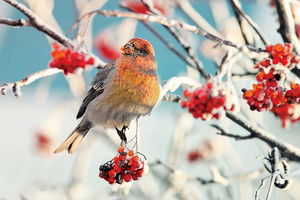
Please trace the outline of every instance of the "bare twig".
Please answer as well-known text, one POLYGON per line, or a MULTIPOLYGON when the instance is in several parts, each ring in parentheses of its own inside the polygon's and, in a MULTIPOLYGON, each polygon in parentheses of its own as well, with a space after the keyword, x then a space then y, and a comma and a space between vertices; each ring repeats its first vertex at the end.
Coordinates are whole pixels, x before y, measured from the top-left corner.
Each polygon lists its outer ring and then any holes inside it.
POLYGON ((1 18, 0 20, 0 24, 6 25, 14 27, 20 27, 31 26, 31 25, 30 21, 24 20, 26 19, 13 20, 5 18, 1 18))
MULTIPOLYGON (((185 50, 188 54, 191 59, 192 59, 196 66, 196 68, 203 77, 207 79, 208 75, 205 70, 203 65, 202 62, 200 62, 196 56, 195 57, 194 51, 191 45, 172 27, 168 26, 165 25, 164 27, 169 31, 180 44, 185 50)), ((149 1, 145 0, 141 0, 146 7, 154 14, 158 16, 162 16, 162 15, 158 10, 154 8, 153 4, 150 4, 149 1)))
MULTIPOLYGON (((123 12, 116 10, 96 10, 89 13, 78 19, 72 27, 71 29, 74 29, 81 20, 86 17, 90 17, 93 15, 97 14, 102 15, 106 17, 128 17, 137 19, 142 20, 146 20, 151 22, 155 22, 166 26, 172 26, 177 28, 181 28, 199 35, 201 35, 206 38, 217 43, 216 47, 217 46, 221 46, 224 45, 230 47, 236 48, 240 48, 241 47, 227 40, 224 40, 204 30, 200 29, 195 26, 190 25, 186 23, 177 21, 175 20, 169 20, 166 18, 161 16, 157 16, 127 12, 123 12)), ((245 47, 247 48, 251 51, 258 52, 256 53, 265 52, 264 50, 254 48, 254 47, 249 46, 245 47)))
POLYGON ((299 162, 300 160, 300 149, 292 145, 277 138, 273 135, 263 129, 259 127, 255 124, 251 122, 244 117, 235 113, 228 111, 227 110, 226 115, 227 117, 239 125, 247 130, 256 138, 258 138, 270 145, 272 147, 277 147, 281 152, 283 154, 287 157, 291 159, 299 162))
MULTIPOLYGON (((187 64, 192 67, 196 68, 195 63, 191 62, 191 60, 189 60, 189 57, 186 57, 180 53, 177 49, 176 50, 172 44, 171 44, 159 33, 146 21, 142 20, 144 21, 141 21, 154 35, 164 43, 167 47, 168 48, 173 52, 187 64)), ((126 7, 126 5, 121 5, 123 4, 119 5, 123 8, 127 9, 127 10, 131 11, 130 8, 126 7)))
POLYGON ((188 0, 177 0, 177 2, 176 2, 185 14, 197 24, 200 28, 204 29, 213 34, 221 38, 223 37, 219 32, 204 19, 193 7, 188 0))
POLYGON ((259 28, 256 23, 254 23, 250 17, 244 13, 238 0, 232 0, 230 1, 235 11, 236 11, 245 18, 250 25, 255 31, 258 35, 264 44, 265 46, 270 45, 269 41, 265 38, 259 29, 259 28))
POLYGON ((188 57, 183 56, 178 50, 174 48, 175 47, 171 45, 173 44, 171 44, 161 35, 154 29, 145 21, 141 21, 152 33, 164 43, 167 47, 168 48, 172 51, 187 64, 192 67, 196 68, 195 64, 190 61, 188 57))
POLYGON ((259 200, 258 196, 261 189, 266 183, 267 179, 271 177, 269 176, 261 180, 261 183, 259 187, 256 191, 255 196, 255 200, 259 200))
POLYGON ((251 139, 255 137, 252 134, 245 136, 238 135, 229 133, 224 130, 224 129, 219 126, 215 124, 213 124, 209 125, 217 129, 218 130, 220 130, 217 133, 217 134, 229 137, 235 138, 235 140, 238 140, 236 141, 240 140, 251 139))

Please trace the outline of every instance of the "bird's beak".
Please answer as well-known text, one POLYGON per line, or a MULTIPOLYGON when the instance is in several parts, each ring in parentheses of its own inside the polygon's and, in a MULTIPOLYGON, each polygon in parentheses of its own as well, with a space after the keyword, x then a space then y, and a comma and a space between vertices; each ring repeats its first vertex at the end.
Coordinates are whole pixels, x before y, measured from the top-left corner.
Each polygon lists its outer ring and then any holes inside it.
POLYGON ((122 52, 120 53, 125 54, 125 49, 123 45, 120 49, 122 52))
POLYGON ((122 54, 132 54, 134 51, 134 45, 130 44, 125 44, 125 45, 120 48, 120 49, 122 52, 122 54))

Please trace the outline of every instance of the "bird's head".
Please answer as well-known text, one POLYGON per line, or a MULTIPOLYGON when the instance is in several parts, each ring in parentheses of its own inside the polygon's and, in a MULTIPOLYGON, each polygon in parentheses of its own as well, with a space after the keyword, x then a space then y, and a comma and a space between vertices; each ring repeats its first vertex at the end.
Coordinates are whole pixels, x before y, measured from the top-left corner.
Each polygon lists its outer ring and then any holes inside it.
POLYGON ((155 54, 152 46, 149 42, 143 39, 139 38, 134 38, 130 40, 125 44, 125 45, 121 47, 122 54, 124 54, 138 56, 144 57, 148 55, 149 54, 153 56, 153 58, 155 54))
POLYGON ((136 64, 142 68, 144 68, 141 70, 150 71, 148 70, 155 72, 156 70, 156 65, 154 55, 155 55, 154 50, 150 42, 140 38, 134 38, 130 40, 125 44, 125 45, 121 47, 121 49, 123 56, 130 56, 134 59, 136 64))

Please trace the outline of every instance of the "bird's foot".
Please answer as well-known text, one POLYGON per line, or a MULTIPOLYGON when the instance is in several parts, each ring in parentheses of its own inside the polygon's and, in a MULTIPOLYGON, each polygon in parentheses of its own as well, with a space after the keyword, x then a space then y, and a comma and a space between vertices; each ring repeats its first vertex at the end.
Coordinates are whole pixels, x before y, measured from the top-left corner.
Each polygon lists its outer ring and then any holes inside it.
POLYGON ((127 143, 127 138, 125 134, 126 129, 129 129, 127 125, 126 127, 125 124, 121 130, 120 130, 116 127, 115 127, 118 134, 121 140, 122 140, 121 145, 123 145, 127 143))

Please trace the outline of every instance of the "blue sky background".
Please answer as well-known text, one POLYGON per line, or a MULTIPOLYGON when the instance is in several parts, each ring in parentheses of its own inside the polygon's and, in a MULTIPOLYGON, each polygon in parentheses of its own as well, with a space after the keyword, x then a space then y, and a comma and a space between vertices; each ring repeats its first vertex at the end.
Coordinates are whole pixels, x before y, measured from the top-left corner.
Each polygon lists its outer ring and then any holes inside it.
MULTIPOLYGON (((62 73, 42 79, 22 88, 24 98, 16 99, 10 90, 6 96, 0 95, 0 120, 1 124, 0 145, 0 198, 9 198, 19 194, 38 181, 45 188, 60 188, 69 184, 78 154, 71 156, 64 153, 47 157, 39 157, 34 149, 34 135, 37 129, 41 127, 58 105, 63 105, 65 112, 58 116, 61 120, 58 125, 53 123, 58 130, 55 136, 57 145, 63 140, 78 123, 75 119, 76 113, 82 99, 75 99, 68 88, 68 84, 63 74, 62 73), (41 104, 35 101, 34 92, 39 82, 52 82, 48 100, 41 104)), ((44 34, 31 27, 19 28, 13 28, 0 25, 0 84, 17 81, 34 72, 48 68, 48 64, 51 58, 51 47, 47 41, 44 34)), ((150 161, 159 159, 167 161, 173 135, 179 122, 179 118, 185 111, 177 104, 162 102, 153 111, 151 116, 141 119, 141 145, 142 151, 150 161)), ((91 154, 91 162, 88 167, 84 181, 92 190, 88 190, 90 196, 96 193, 109 196, 110 186, 105 182, 99 179, 97 174, 99 165, 112 158, 116 152, 116 148, 96 130, 97 134, 90 133, 84 141, 95 142, 91 154)), ((144 38, 151 42, 155 50, 160 84, 165 80, 186 72, 186 64, 178 58, 159 40, 140 23, 138 23, 138 28, 135 36, 144 38)), ((252 170, 262 168, 262 163, 254 158, 259 155, 265 155, 269 148, 260 144, 255 140, 250 140, 238 142, 228 139, 221 146, 228 144, 235 151, 227 155, 231 159, 238 154, 244 165, 235 170, 228 170, 226 159, 223 159, 222 170, 234 175, 240 172, 246 173, 252 170)), ((269 1, 257 1, 243 1, 244 11, 257 23, 266 37, 273 43, 283 42, 280 36, 276 31, 278 25, 275 11, 268 6, 269 1)), ((64 32, 68 31, 77 18, 76 10, 71 0, 55 0, 54 16, 64 32)), ((188 121, 194 124, 187 139, 185 152, 196 147, 203 136, 215 136, 215 130, 210 127, 209 123, 194 119, 189 115, 188 121)), ((280 137, 287 137, 295 146, 299 139, 297 135, 291 133, 298 133, 297 126, 293 127, 283 135, 279 120, 267 113, 267 121, 262 120, 261 113, 253 112, 253 119, 267 127, 269 131, 280 137)), ((207 163, 197 163, 190 165, 186 162, 186 157, 182 157, 182 168, 193 175, 211 178, 207 163)), ((124 18, 106 18, 102 16, 95 16, 93 23, 93 34, 95 35, 112 24, 120 21, 124 18)), ((208 1, 196 0, 191 4, 210 24, 215 25, 208 1)), ((195 42, 195 51, 209 73, 214 73, 215 69, 214 63, 199 54, 198 47, 205 39, 201 36, 191 34, 195 42)), ((0 0, 0 18, 5 17, 13 19, 17 19, 25 17, 20 12, 0 0)), ((185 52, 166 30, 158 24, 151 24, 157 30, 181 52, 185 52)), ((225 119, 220 123, 234 133, 249 134, 245 130, 225 119)), ((109 0, 102 9, 119 9, 117 0, 109 0)), ((174 11, 189 24, 195 24, 180 11, 174 11)), ((88 84, 97 70, 86 73, 88 84)), ((260 179, 256 179, 255 185, 260 185, 260 179)), ((251 194, 242 199, 252 199, 251 194)), ((238 194, 239 188, 234 186, 238 194)), ((134 133, 134 127, 129 130, 134 133)), ((97 54, 94 48, 92 53, 97 54)))
MULTIPOLYGON (((45 38, 43 33, 38 32, 36 29, 28 27, 18 29, 5 26, 0 26, 0 37, 2 38, 0 44, 0 71, 0 84, 7 82, 12 82, 20 79, 34 72, 48 67, 48 63, 51 58, 50 54, 51 48, 45 38)), ((135 37, 141 37, 150 41, 154 47, 156 54, 156 58, 158 65, 158 74, 161 81, 169 79, 170 77, 178 75, 179 72, 183 72, 187 69, 185 63, 174 55, 171 51, 140 23, 139 22, 135 37)), ((255 22, 259 24, 263 33, 267 36, 269 40, 276 42, 282 41, 278 35, 273 34, 276 29, 276 24, 264 24, 268 21, 276 21, 276 16, 271 14, 275 12, 267 5, 267 1, 259 4, 248 1, 243 4, 244 11, 251 16, 255 22)), ((67 32, 76 19, 76 10, 71 0, 66 0, 62 1, 55 1, 54 16, 64 32, 67 32)), ((94 35, 115 22, 119 22, 124 18, 106 18, 102 16, 96 16, 93 24, 94 26, 93 31, 94 35)), ((209 4, 205 1, 194 1, 193 5, 199 13, 213 25, 215 24, 212 19, 212 15, 209 4)), ((199 44, 195 45, 195 52, 203 63, 209 73, 214 73, 215 67, 211 61, 199 55, 197 48, 201 41, 206 40, 201 36, 191 34, 199 44)), ((16 19, 25 17, 19 12, 2 2, 0 3, 4 17, 16 19)), ((183 50, 168 32, 158 24, 154 24, 154 28, 161 32, 180 52, 185 53, 183 50)), ((62 74, 57 74, 52 84, 53 88, 66 88, 67 86, 62 74)), ((120 9, 118 6, 118 1, 108 1, 102 9, 120 9)), ((182 18, 187 20, 187 23, 193 24, 194 23, 179 11, 178 13, 182 18)), ((96 69, 92 71, 90 79, 96 73, 96 69)), ((92 52, 98 55, 94 48, 92 52)), ((34 87, 34 83, 27 87, 34 87)))

